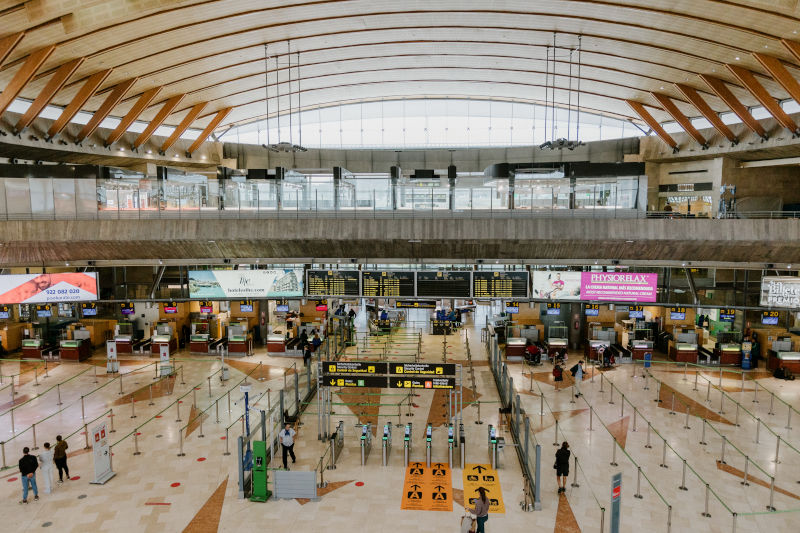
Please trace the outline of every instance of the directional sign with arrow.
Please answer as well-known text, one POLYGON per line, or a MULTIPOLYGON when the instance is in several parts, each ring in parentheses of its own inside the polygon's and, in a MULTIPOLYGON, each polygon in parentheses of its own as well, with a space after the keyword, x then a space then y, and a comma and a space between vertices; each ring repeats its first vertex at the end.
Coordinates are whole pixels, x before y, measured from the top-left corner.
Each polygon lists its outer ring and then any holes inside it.
POLYGON ((377 388, 386 388, 387 383, 385 377, 371 376, 367 375, 358 377, 342 376, 336 376, 331 375, 323 377, 322 383, 327 386, 336 387, 356 387, 360 388, 364 387, 377 388))
POLYGON ((414 462, 409 464, 406 472, 401 509, 410 510, 452 511, 452 487, 451 472, 448 465, 444 463, 434 463, 431 468, 426 468, 422 462, 414 462))
POLYGON ((505 513, 505 509, 502 497, 502 492, 497 471, 486 464, 467 464, 463 470, 464 502, 465 508, 474 506, 475 499, 479 497, 478 488, 483 488, 486 492, 489 499, 489 513, 505 513))

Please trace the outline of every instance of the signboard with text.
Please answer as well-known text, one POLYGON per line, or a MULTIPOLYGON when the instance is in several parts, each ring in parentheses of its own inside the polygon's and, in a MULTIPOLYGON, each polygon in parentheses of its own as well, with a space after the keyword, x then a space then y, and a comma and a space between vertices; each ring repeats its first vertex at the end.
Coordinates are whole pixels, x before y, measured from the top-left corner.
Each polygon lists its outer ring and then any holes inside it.
POLYGON ((367 387, 372 388, 387 388, 387 378, 383 377, 364 375, 366 376, 354 376, 354 377, 335 375, 323 376, 322 384, 326 386, 351 388, 363 388, 367 387))
POLYGON ((796 308, 800 308, 800 278, 792 276, 773 276, 771 277, 763 277, 761 282, 760 305, 766 307, 796 308))
POLYGON ((393 374, 416 375, 455 375, 456 369, 456 364, 422 363, 389 363, 389 373, 393 374))
POLYGON ((0 303, 7 304, 32 303, 44 303, 93 301, 98 300, 97 273, 91 272, 81 273, 24 274, 0 275, 0 303))
POLYGON ((345 361, 338 361, 334 362, 323 362, 323 374, 356 375, 378 375, 387 373, 387 367, 388 363, 384 362, 367 362, 345 361))
POLYGON ((287 296, 302 296, 304 292, 304 278, 302 269, 283 269, 281 270, 211 270, 189 271, 189 290, 190 298, 214 299, 219 298, 261 298, 287 296))
POLYGON ((654 273, 601 272, 581 272, 581 299, 587 300, 610 301, 650 302, 655 302, 657 298, 658 275, 654 273))
POLYGON ((455 378, 437 377, 407 376, 389 376, 389 382, 390 388, 405 389, 429 389, 433 390, 440 389, 455 389, 455 378))
POLYGON ((111 459, 111 455, 109 443, 109 434, 105 421, 92 429, 92 450, 94 462, 94 471, 95 477, 91 484, 104 484, 116 474, 112 471, 111 459))

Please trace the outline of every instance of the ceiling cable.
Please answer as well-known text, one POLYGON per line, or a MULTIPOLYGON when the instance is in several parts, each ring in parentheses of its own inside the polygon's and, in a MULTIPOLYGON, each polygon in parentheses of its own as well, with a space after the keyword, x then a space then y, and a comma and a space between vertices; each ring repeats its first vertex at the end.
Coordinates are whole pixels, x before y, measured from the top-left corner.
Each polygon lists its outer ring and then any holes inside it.
MULTIPOLYGON (((266 118, 267 142, 267 147, 270 143, 269 113, 269 93, 268 88, 269 84, 268 73, 268 46, 265 42, 264 47, 265 78, 265 96, 266 118)), ((237 130, 237 136, 238 134, 238 128, 237 130)))

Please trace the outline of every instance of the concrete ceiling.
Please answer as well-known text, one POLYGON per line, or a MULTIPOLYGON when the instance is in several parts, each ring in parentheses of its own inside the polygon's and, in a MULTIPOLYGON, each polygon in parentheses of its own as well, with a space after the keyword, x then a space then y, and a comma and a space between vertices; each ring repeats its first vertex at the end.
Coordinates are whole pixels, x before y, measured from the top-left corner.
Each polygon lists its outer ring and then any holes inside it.
POLYGON ((80 109, 95 113, 117 87, 135 80, 109 111, 111 116, 125 116, 148 90, 160 90, 136 115, 143 121, 154 120, 164 104, 183 96, 162 118, 167 125, 178 125, 196 105, 205 104, 196 116, 187 118, 193 128, 204 128, 219 110, 233 108, 216 130, 262 118, 266 114, 265 95, 269 91, 270 113, 291 106, 307 108, 368 99, 459 96, 545 102, 548 85, 547 48, 556 45, 555 104, 576 104, 576 95, 569 96, 570 70, 576 75, 578 55, 570 52, 581 46, 581 105, 582 109, 641 121, 625 100, 641 101, 659 121, 671 119, 650 93, 665 94, 686 116, 700 115, 673 84, 680 83, 695 88, 716 113, 729 108, 699 76, 718 77, 746 107, 759 103, 725 65, 733 64, 753 72, 772 98, 790 98, 786 88, 772 78, 752 53, 772 55, 794 76, 800 75, 800 61, 791 53, 791 41, 799 38, 800 12, 795 1, 675 0, 512 0, 492 2, 473 0, 315 0, 298 2, 251 0, 117 0, 76 2, 60 0, 0 0, 0 40, 25 32, 0 67, 0 88, 6 88, 37 51, 56 45, 18 94, 31 101, 44 92, 62 66, 77 58, 83 61, 52 96, 52 104, 68 106, 93 74, 112 69, 80 109), (272 58, 265 79, 265 43, 272 58), (299 51, 301 68, 295 68, 299 51))

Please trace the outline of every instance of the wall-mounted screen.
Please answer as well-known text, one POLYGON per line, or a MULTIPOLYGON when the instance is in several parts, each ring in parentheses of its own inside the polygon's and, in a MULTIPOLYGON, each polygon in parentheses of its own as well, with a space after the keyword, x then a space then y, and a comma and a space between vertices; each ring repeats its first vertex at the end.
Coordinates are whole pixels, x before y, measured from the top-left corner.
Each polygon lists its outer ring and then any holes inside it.
POLYGON ((473 296, 477 298, 526 298, 528 295, 528 272, 482 271, 475 271, 473 274, 473 296))
POLYGON ((282 269, 280 270, 211 270, 189 271, 189 290, 190 298, 260 298, 303 295, 303 269, 282 269))
POLYGON ((561 314, 561 304, 559 303, 547 303, 546 306, 546 314, 549 315, 556 315, 556 316, 561 314))
POLYGON ((163 308, 165 314, 177 314, 178 310, 177 303, 175 302, 169 302, 165 303, 163 308))
POLYGON ((585 304, 584 307, 585 315, 588 316, 599 316, 599 307, 601 307, 597 304, 585 304))
POLYGON ((631 305, 628 312, 630 319, 644 319, 644 311, 643 306, 635 305, 631 305))
POLYGON ((52 316, 51 305, 36 305, 36 314, 38 318, 48 318, 52 316))
POLYGON ((417 295, 421 297, 438 297, 471 298, 471 272, 467 271, 421 271, 417 273, 417 295))
POLYGON ((670 320, 685 320, 686 316, 686 308, 682 307, 673 307, 669 309, 670 313, 670 320))
POLYGON ((719 320, 723 322, 734 322, 735 318, 735 309, 729 309, 720 309, 719 314, 719 320))
POLYGON ((363 297, 411 297, 415 296, 415 272, 411 271, 361 271, 363 297))
POLYGON ((538 299, 553 300, 581 300, 581 272, 567 271, 534 271, 531 296, 538 299))
POLYGON ((124 303, 120 303, 120 309, 122 314, 126 316, 129 316, 134 314, 135 313, 134 304, 131 302, 122 302, 124 303))
POLYGON ((762 311, 761 323, 764 325, 778 325, 779 315, 779 311, 762 311))
POLYGON ((82 303, 81 308, 82 316, 84 317, 97 316, 97 309, 96 304, 92 302, 93 303, 82 303))
POLYGON ((0 303, 8 304, 25 303, 43 303, 93 301, 98 299, 97 278, 97 273, 91 272, 78 273, 26 274, 0 275, 0 303))
POLYGON ((309 296, 359 296, 360 290, 359 286, 360 276, 358 270, 309 270, 307 273, 307 291, 309 296))

